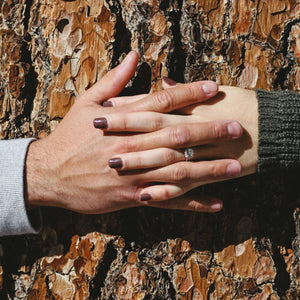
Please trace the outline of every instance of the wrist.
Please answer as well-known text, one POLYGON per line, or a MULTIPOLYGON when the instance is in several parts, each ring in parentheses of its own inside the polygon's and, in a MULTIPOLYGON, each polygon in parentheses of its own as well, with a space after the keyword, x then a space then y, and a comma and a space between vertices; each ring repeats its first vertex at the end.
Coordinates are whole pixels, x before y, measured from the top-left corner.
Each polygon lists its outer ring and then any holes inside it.
POLYGON ((50 204, 56 199, 55 186, 55 177, 53 174, 49 160, 49 156, 47 148, 43 140, 39 140, 31 143, 28 148, 25 164, 25 192, 25 202, 28 209, 38 206, 54 206, 50 204))
POLYGON ((244 113, 243 117, 246 139, 248 139, 248 146, 245 142, 245 152, 241 158, 242 162, 245 166, 245 175, 251 174, 257 172, 258 156, 258 101, 254 90, 244 90, 245 95, 244 97, 245 99, 244 104, 247 108, 244 113))

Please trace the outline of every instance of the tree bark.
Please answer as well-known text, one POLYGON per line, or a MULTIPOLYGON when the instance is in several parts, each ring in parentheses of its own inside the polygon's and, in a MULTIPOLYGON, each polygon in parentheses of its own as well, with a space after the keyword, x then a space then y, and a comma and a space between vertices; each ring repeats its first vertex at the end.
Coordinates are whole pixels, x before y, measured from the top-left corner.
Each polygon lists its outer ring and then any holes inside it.
MULTIPOLYGON (((152 92, 161 89, 161 76, 168 76, 178 81, 187 82, 203 79, 212 79, 221 84, 251 88, 300 90, 300 3, 295 0, 188 0, 81 0, 0 0, 0 108, 1 138, 43 137, 51 132, 68 111, 78 95, 91 86, 112 67, 119 63, 130 49, 136 50, 141 57, 137 73, 123 94, 152 92)), ((296 188, 297 174, 273 174, 263 178, 254 176, 201 188, 199 192, 217 192, 224 200, 224 211, 214 215, 143 208, 134 209, 98 216, 87 216, 57 209, 44 209, 44 226, 39 236, 1 237, 0 254, 1 262, 0 299, 300 299, 300 227, 299 192, 296 188)))

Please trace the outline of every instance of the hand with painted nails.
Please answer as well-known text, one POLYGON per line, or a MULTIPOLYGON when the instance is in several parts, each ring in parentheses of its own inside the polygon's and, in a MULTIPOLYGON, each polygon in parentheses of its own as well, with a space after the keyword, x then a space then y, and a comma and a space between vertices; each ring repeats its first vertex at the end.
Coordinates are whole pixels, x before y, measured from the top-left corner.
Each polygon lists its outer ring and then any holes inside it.
MULTIPOLYGON (((176 148, 177 153, 169 155, 171 160, 178 156, 182 161, 182 152, 185 147, 192 147, 223 139, 230 140, 238 136, 241 130, 238 123, 224 121, 216 122, 201 122, 197 119, 183 122, 191 124, 192 131, 187 127, 177 126, 172 118, 162 119, 155 124, 153 129, 150 133, 146 124, 142 121, 141 126, 145 126, 145 133, 108 134, 97 128, 110 128, 113 118, 118 114, 136 113, 141 112, 147 114, 151 112, 155 114, 167 113, 208 99, 217 93, 217 87, 215 83, 209 82, 197 82, 152 94, 136 97, 134 102, 115 107, 108 105, 100 106, 103 102, 110 101, 119 94, 133 75, 137 66, 138 56, 132 51, 126 58, 121 65, 111 71, 92 87, 79 97, 67 115, 52 133, 48 137, 31 143, 28 149, 25 168, 26 176, 26 201, 28 206, 55 206, 83 213, 103 213, 146 204, 142 201, 150 198, 142 190, 154 182, 167 182, 175 189, 172 193, 174 199, 163 202, 147 201, 146 205, 167 208, 215 212, 222 208, 222 202, 212 197, 190 194, 180 197, 175 197, 195 186, 199 185, 197 181, 209 182, 215 178, 222 179, 229 176, 233 176, 240 170, 235 160, 225 160, 214 163, 207 161, 199 170, 196 166, 186 171, 179 165, 185 161, 178 162, 179 166, 170 165, 156 170, 152 168, 146 172, 142 170, 126 170, 120 174, 108 166, 107 161, 111 158, 118 158, 118 154, 134 152, 146 151, 160 147, 176 148), (183 183, 187 184, 177 188, 176 184, 183 183), (102 115, 106 118, 99 119, 102 115)), ((112 163, 116 166, 121 162, 117 160, 112 163)), ((163 196, 160 200, 171 198, 163 196)))

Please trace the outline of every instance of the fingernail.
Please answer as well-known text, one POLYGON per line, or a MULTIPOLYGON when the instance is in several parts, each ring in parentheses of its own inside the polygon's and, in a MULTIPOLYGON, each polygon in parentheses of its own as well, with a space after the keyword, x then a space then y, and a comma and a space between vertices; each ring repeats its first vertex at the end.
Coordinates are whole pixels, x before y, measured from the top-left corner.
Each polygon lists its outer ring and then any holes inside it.
POLYGON ((230 177, 234 177, 238 176, 241 172, 242 170, 241 166, 239 162, 236 161, 231 163, 227 166, 227 170, 226 171, 228 176, 230 177))
POLYGON ((110 168, 112 168, 119 169, 123 167, 123 162, 121 158, 111 158, 113 159, 109 159, 108 163, 110 168))
POLYGON ((167 85, 172 86, 176 86, 177 84, 177 82, 172 79, 165 76, 163 76, 162 79, 167 85))
POLYGON ((207 96, 209 96, 216 93, 218 90, 218 84, 217 86, 216 82, 211 81, 207 81, 203 83, 202 88, 202 89, 207 96))
POLYGON ((96 128, 103 129, 107 129, 108 127, 108 123, 106 118, 95 118, 93 124, 94 122, 94 127, 96 128))
POLYGON ((236 122, 231 122, 227 125, 227 129, 228 133, 232 138, 236 138, 240 137, 242 133, 242 129, 241 125, 238 122, 234 121, 236 122))
POLYGON ((215 203, 211 205, 211 209, 215 211, 222 209, 222 204, 220 203, 215 203))
POLYGON ((102 104, 103 107, 113 107, 113 102, 109 100, 108 101, 104 101, 102 104))
POLYGON ((123 64, 127 64, 126 63, 132 55, 133 55, 134 51, 130 51, 125 57, 121 63, 121 65, 123 64))
POLYGON ((146 193, 140 195, 140 200, 143 201, 143 202, 152 200, 152 196, 150 194, 146 193))

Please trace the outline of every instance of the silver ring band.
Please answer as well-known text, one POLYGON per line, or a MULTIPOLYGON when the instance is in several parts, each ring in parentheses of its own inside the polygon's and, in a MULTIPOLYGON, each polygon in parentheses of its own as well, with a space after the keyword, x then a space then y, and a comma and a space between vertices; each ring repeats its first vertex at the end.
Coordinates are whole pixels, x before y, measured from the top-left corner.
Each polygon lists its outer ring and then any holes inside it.
POLYGON ((186 148, 184 151, 185 161, 191 161, 193 159, 194 155, 194 150, 191 148, 186 148))

